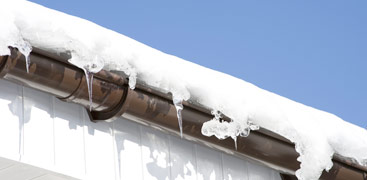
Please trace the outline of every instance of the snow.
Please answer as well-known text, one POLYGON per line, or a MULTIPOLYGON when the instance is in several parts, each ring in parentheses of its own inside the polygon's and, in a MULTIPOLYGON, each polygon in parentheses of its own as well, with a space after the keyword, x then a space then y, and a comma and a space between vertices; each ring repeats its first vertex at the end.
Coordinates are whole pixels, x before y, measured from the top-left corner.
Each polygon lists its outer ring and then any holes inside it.
POLYGON ((221 139, 230 137, 236 140, 237 136, 247 136, 250 130, 257 130, 258 126, 268 129, 285 137, 296 144, 296 149, 300 154, 301 168, 295 173, 299 179, 318 179, 322 171, 330 169, 332 165, 331 157, 335 154, 355 159, 359 164, 367 166, 367 131, 361 128, 344 121, 332 114, 312 108, 259 88, 254 85, 237 78, 206 68, 154 49, 125 36, 97 25, 91 22, 40 6, 31 2, 20 0, 0 0, 0 24, 0 55, 10 55, 9 46, 18 48, 24 55, 28 56, 32 46, 38 48, 56 53, 69 52, 72 56, 69 61, 82 69, 91 76, 102 69, 108 70, 121 71, 129 76, 129 86, 133 89, 137 81, 165 93, 172 93, 180 120, 181 104, 182 100, 200 104, 212 110, 214 119, 203 124, 202 134, 209 136, 214 135, 221 139), (221 121, 220 112, 230 118, 230 122, 221 121))

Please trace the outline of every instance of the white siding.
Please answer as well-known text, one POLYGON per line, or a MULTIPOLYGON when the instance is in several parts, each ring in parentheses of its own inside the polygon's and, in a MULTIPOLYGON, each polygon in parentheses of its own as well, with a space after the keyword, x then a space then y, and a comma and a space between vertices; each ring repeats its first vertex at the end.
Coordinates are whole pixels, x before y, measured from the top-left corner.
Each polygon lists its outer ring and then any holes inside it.
POLYGON ((23 152, 22 161, 29 164, 43 168, 53 167, 54 163, 55 151, 54 142, 55 144, 54 133, 54 125, 52 96, 43 93, 38 91, 27 88, 23 88, 23 105, 24 109, 23 138, 23 152))
POLYGON ((182 179, 189 180, 196 180, 197 178, 197 162, 195 144, 191 143, 192 142, 182 140, 178 137, 169 136, 170 150, 171 173, 171 179, 184 180, 182 179))
POLYGON ((138 179, 143 179, 142 153, 141 142, 141 134, 140 127, 142 127, 137 124, 129 121, 123 121, 117 120, 119 121, 114 121, 115 135, 116 159, 117 177, 121 176, 121 179, 125 180, 138 179))
POLYGON ((22 142, 23 118, 22 87, 16 85, 5 81, 0 81, 0 148, 0 152, 1 156, 7 157, 9 159, 16 160, 20 160, 22 152, 22 142))
POLYGON ((65 103, 58 100, 55 98, 53 99, 54 105, 54 126, 55 148, 55 169, 61 169, 67 174, 71 176, 78 177, 84 177, 85 171, 85 155, 84 150, 85 146, 84 135, 84 128, 83 109, 79 106, 75 104, 69 104, 65 105, 65 103))
POLYGON ((215 179, 238 179, 251 180, 255 179, 268 180, 280 180, 279 174, 271 169, 253 164, 246 161, 176 137, 168 135, 151 128, 140 125, 125 119, 119 119, 112 123, 105 122, 91 123, 84 109, 78 105, 61 102, 56 98, 44 93, 0 80, 0 107, 1 111, 0 126, 0 156, 27 163, 78 178, 83 179, 182 179, 208 180, 215 179))

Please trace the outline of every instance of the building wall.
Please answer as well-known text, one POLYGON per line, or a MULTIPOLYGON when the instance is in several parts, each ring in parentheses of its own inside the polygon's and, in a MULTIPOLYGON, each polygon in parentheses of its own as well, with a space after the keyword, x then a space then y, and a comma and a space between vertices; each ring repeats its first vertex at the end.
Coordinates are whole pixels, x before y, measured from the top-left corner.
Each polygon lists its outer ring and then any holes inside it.
POLYGON ((198 180, 219 179, 280 180, 279 174, 275 171, 246 161, 173 136, 163 133, 151 128, 121 118, 113 122, 100 122, 96 123, 90 122, 84 108, 78 105, 62 102, 50 95, 5 81, 0 79, 0 156, 22 162, 82 179, 193 179, 198 180))

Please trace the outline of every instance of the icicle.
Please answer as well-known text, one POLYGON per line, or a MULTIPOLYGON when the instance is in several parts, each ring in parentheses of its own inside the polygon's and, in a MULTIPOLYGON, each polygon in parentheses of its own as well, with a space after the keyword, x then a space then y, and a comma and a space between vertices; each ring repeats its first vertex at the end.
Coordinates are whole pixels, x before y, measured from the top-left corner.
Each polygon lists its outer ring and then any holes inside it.
POLYGON ((27 56, 25 56, 26 65, 26 69, 27 73, 29 73, 30 61, 29 55, 27 56))
POLYGON ((236 136, 231 138, 234 140, 235 146, 236 151, 237 150, 237 146, 238 148, 237 143, 237 137, 236 136))
POLYGON ((104 65, 103 60, 98 56, 89 56, 90 53, 88 53, 81 51, 82 52, 71 51, 71 59, 68 60, 70 63, 82 69, 84 72, 87 84, 88 89, 89 101, 89 110, 92 111, 93 107, 92 96, 93 92, 92 87, 93 89, 93 76, 100 71, 101 71, 104 65))
POLYGON ((182 120, 182 115, 181 113, 183 109, 182 99, 180 99, 173 97, 173 102, 175 106, 177 112, 178 122, 180 130, 180 135, 182 139, 183 136, 182 120))
POLYGON ((19 51, 25 56, 26 66, 27 73, 29 73, 30 61, 30 54, 32 50, 32 46, 27 42, 22 39, 20 40, 19 41, 19 42, 14 44, 14 47, 18 48, 19 51))
POLYGON ((85 74, 87 83, 89 98, 89 110, 92 111, 92 103, 93 105, 92 98, 92 90, 93 80, 93 76, 94 74, 86 69, 85 67, 84 70, 83 68, 85 74))

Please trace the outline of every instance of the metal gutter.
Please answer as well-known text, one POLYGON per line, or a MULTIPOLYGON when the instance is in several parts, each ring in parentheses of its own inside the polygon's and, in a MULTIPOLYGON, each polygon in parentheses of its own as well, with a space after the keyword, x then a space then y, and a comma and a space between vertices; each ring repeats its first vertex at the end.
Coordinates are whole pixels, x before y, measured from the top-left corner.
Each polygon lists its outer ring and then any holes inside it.
MULTIPOLYGON (((110 120, 121 116, 133 121, 153 127, 169 133, 179 135, 179 131, 175 107, 172 103, 170 95, 161 93, 144 85, 138 84, 135 90, 128 89, 128 80, 126 77, 102 70, 102 71, 95 75, 93 81, 93 110, 89 113, 92 121, 106 120, 110 120)), ((300 163, 296 160, 299 155, 295 150, 294 145, 286 139, 272 132, 262 128, 258 131, 252 131, 248 137, 239 137, 237 141, 237 149, 235 149, 234 143, 231 139, 219 140, 214 137, 206 137, 201 134, 201 128, 203 123, 213 118, 208 110, 193 103, 185 102, 182 113, 184 138, 236 156, 260 163, 277 170, 283 174, 283 178, 295 178, 294 173, 299 167, 300 163)), ((16 49, 11 49, 11 56, 0 57, 0 78, 42 91, 49 93, 64 101, 77 103, 85 107, 89 107, 88 92, 84 72, 80 69, 67 63, 68 54, 57 55, 48 52, 35 49, 30 56, 31 62, 29 74, 26 72, 24 56, 19 53, 16 49)), ((334 164, 333 168, 328 172, 324 172, 321 179, 366 179, 367 168, 360 166, 345 158, 337 156, 333 158, 334 164)))

